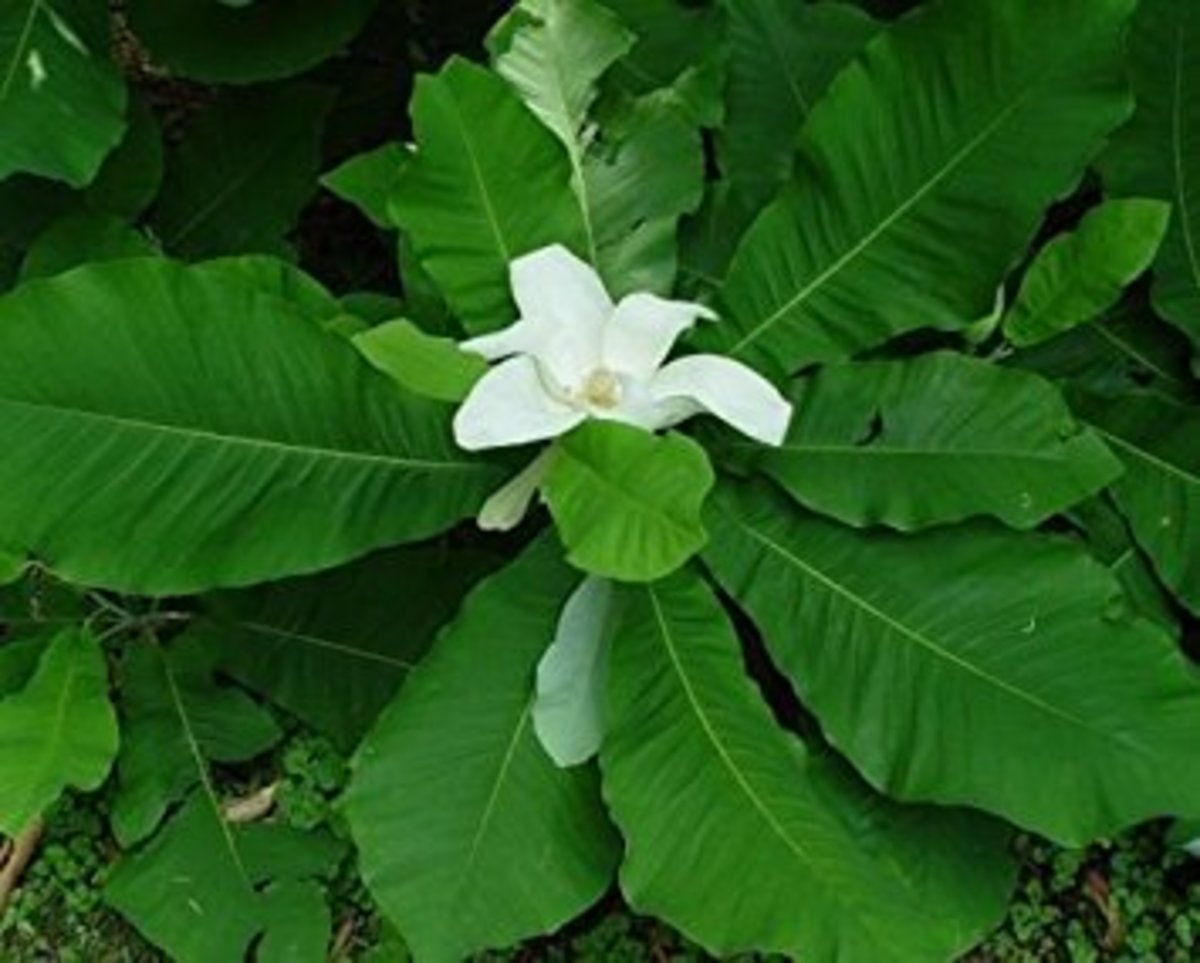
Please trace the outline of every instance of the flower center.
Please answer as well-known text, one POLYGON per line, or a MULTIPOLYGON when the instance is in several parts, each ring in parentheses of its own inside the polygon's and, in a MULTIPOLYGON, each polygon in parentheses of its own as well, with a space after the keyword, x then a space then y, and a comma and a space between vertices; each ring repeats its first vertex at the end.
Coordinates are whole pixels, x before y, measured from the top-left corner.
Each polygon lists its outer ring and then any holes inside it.
POLYGON ((619 377, 612 372, 602 367, 594 370, 588 375, 583 384, 581 392, 582 401, 594 407, 604 409, 614 409, 622 402, 623 390, 619 377))

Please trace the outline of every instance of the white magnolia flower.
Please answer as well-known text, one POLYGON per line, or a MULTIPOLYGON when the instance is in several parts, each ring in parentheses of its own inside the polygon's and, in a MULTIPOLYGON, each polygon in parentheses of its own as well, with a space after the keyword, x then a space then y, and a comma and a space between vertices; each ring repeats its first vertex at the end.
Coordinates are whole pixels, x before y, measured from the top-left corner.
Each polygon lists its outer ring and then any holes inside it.
POLYGON ((464 342, 461 346, 497 364, 477 383, 454 417, 455 438, 463 449, 476 450, 530 443, 562 435, 589 418, 615 420, 654 431, 669 428, 702 411, 716 416, 743 433, 768 445, 782 444, 793 408, 771 383, 746 366, 723 356, 693 355, 665 364, 674 342, 699 319, 716 320, 715 314, 701 305, 667 300, 648 293, 634 293, 614 305, 596 271, 558 244, 517 259, 511 266, 511 284, 521 319, 506 329, 464 342))

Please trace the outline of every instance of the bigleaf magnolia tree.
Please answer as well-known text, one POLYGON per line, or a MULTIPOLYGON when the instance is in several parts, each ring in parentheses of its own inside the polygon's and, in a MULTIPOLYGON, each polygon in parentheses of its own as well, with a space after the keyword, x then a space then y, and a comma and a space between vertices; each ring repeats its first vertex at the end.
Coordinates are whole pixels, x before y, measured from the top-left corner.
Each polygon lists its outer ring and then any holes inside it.
POLYGON ((1078 846, 1154 817, 1200 818, 1200 680, 1186 652, 1200 616, 1200 10, 1197 0, 938 0, 898 6, 793 0, 535 0, 450 11, 434 37, 429 5, 347 0, 129 0, 113 48, 106 3, 0 0, 0 672, 0 835, 22 838, 64 792, 106 789, 118 854, 103 897, 178 963, 323 959, 331 937, 326 881, 348 857, 419 963, 448 963, 558 929, 613 889, 717 954, 769 950, 817 963, 952 960, 997 925, 1015 879, 1015 830, 1078 846), (213 768, 255 759, 278 742, 282 717, 296 717, 354 754, 345 839, 230 819, 213 768))

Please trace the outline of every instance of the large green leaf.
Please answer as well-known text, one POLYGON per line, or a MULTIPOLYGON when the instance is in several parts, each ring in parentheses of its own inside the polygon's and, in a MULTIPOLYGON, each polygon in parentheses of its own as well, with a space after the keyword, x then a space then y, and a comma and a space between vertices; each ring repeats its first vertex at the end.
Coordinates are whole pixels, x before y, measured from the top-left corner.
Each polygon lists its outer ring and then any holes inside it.
POLYGON ((728 18, 729 62, 726 96, 726 122, 722 139, 722 157, 725 174, 738 188, 757 200, 764 200, 793 174, 797 137, 802 124, 837 73, 875 34, 878 25, 860 9, 845 3, 798 4, 792 0, 724 0, 728 18))
POLYGON ((360 749, 346 805, 366 881, 382 910, 400 928, 420 963, 454 963, 480 948, 504 945, 557 928, 601 895, 608 886, 620 849, 601 807, 594 768, 558 769, 533 734, 532 718, 534 671, 578 576, 560 561, 550 540, 543 539, 473 592, 462 611, 411 678, 360 749))
POLYGON ((51 0, 0 0, 0 159, 0 180, 21 171, 61 180, 79 188, 93 179, 108 152, 118 143, 125 128, 126 91, 118 72, 105 58, 103 50, 89 49, 74 23, 75 5, 51 0))
POLYGON ((126 849, 153 833, 170 808, 208 778, 207 760, 229 763, 244 762, 271 748, 283 734, 268 713, 240 690, 215 683, 217 654, 203 637, 190 634, 167 650, 151 641, 133 647, 122 664, 121 706, 123 739, 117 763, 117 789, 112 802, 111 821, 115 837, 126 849))
POLYGON ((965 811, 895 806, 874 793, 828 752, 813 752, 777 726, 753 683, 745 677, 738 639, 714 595, 697 575, 687 571, 658 584, 628 590, 628 607, 612 655, 608 735, 602 750, 605 797, 628 842, 621 887, 636 909, 662 916, 719 955, 750 949, 778 951, 800 959, 874 963, 946 959, 970 948, 1002 915, 1015 874, 1001 823, 965 811))
POLYGON ((1147 552, 1164 583, 1195 613, 1200 615, 1200 407, 1175 403, 1151 392, 1132 392, 1108 398, 1080 393, 1071 398, 1074 409, 1110 443, 1125 465, 1126 473, 1113 487, 1114 496, 1130 524, 1136 541, 1147 552))
POLYGON ((684 435, 673 433, 660 437, 638 428, 613 422, 589 421, 558 441, 541 490, 572 564, 590 573, 625 581, 650 581, 671 573, 701 548, 708 538, 700 518, 702 507, 715 479, 704 449, 684 435))
POLYGON ((166 179, 155 211, 154 224, 165 250, 193 259, 243 253, 280 253, 284 235, 293 228, 302 207, 317 190, 322 129, 334 92, 320 86, 297 84, 225 93, 213 106, 198 116, 168 160, 166 179))
POLYGON ((846 67, 810 115, 801 135, 798 181, 761 216, 742 243, 722 293, 727 322, 702 331, 705 342, 765 369, 788 372, 810 363, 845 358, 916 327, 963 327, 991 307, 996 286, 1030 239, 1048 203, 1070 191, 1107 134, 1129 114, 1131 102, 1122 82, 1122 34, 1135 0, 944 0, 926 5, 869 44, 863 57, 846 67))
POLYGON ((56 218, 72 208, 74 195, 65 185, 26 175, 19 175, 0 182, 0 293, 7 291, 17 279, 19 267, 33 239, 56 218))
POLYGON ((647 96, 609 119, 602 127, 585 163, 584 173, 599 250, 598 267, 615 297, 639 290, 671 295, 677 271, 677 224, 682 215, 696 210, 701 203, 704 177, 704 152, 699 130, 674 103, 647 96))
POLYGON ((69 787, 90 791, 99 787, 106 777, 118 747, 117 719, 108 697, 108 667, 98 641, 87 631, 69 628, 58 634, 41 655, 36 671, 23 688, 0 701, 0 833, 15 837, 69 787))
POLYGON ((246 590, 216 594, 204 601, 208 616, 201 631, 224 671, 293 713, 349 750, 354 747, 430 644, 435 632, 451 617, 468 587, 493 563, 490 558, 466 549, 449 550, 444 546, 418 546, 377 554, 335 571, 246 590))
POLYGON ((155 199, 161 186, 164 172, 164 153, 162 132, 158 120, 145 95, 134 90, 130 92, 128 107, 128 127, 122 140, 108 156, 83 194, 84 206, 90 211, 132 219, 143 213, 155 199))
POLYGON ((1093 433, 1076 425, 1056 388, 1039 377, 950 353, 938 353, 905 360, 836 365, 798 384, 792 396, 797 410, 784 446, 763 454, 762 468, 806 506, 857 526, 884 524, 904 531, 988 514, 1018 528, 1028 528, 1099 491, 1120 473, 1120 464, 1093 433))
POLYGON ((1171 227, 1157 259, 1153 298, 1156 308, 1200 346, 1200 58, 1200 7, 1192 0, 1141 0, 1135 21, 1131 45, 1133 84, 1138 106, 1134 119, 1118 136, 1102 161, 1106 186, 1117 193, 1153 196, 1172 203, 1173 209, 1171 227))
POLYGON ((418 148, 416 158, 401 175, 391 203, 392 218, 410 236, 417 255, 463 322, 475 332, 510 324, 515 312, 510 299, 508 264, 519 256, 557 241, 584 251, 584 231, 579 207, 571 187, 571 168, 565 149, 523 104, 514 90, 499 77, 462 59, 453 59, 438 75, 419 77, 411 109, 418 148))
POLYGON ((716 4, 703 5, 683 4, 673 0, 604 0, 604 5, 616 13, 622 22, 638 39, 633 49, 619 61, 607 79, 614 90, 637 97, 654 94, 681 103, 694 123, 713 128, 721 126, 724 49, 721 13, 716 4))
POLYGON ((634 44, 635 38, 608 9, 593 0, 526 0, 503 21, 489 40, 499 72, 515 86, 534 112, 566 147, 585 231, 586 252, 616 296, 635 290, 654 290, 669 294, 676 270, 675 228, 679 216, 698 207, 703 179, 703 151, 697 129, 679 106, 661 98, 646 98, 617 111, 610 108, 598 122, 588 116, 601 78, 634 44))
POLYGON ((379 0, 339 0, 334 4, 319 0, 259 0, 252 4, 224 4, 208 0, 129 0, 128 13, 132 27, 157 60, 184 77, 208 82, 246 83, 279 78, 302 72, 337 52, 360 31, 379 0))
POLYGON ((860 532, 793 511, 765 486, 724 493, 710 521, 714 539, 704 557, 726 590, 746 608, 763 634, 775 663, 787 674, 832 741, 875 786, 901 799, 973 805, 1068 845, 1080 844, 1158 814, 1200 812, 1200 770, 1191 764, 1200 732, 1200 681, 1164 633, 1121 610, 1118 584, 1110 572, 1073 542, 979 525, 933 530, 918 536, 860 532))
POLYGON ((159 252, 154 241, 122 219, 110 215, 83 213, 67 215, 51 223, 37 238, 27 252, 21 271, 21 281, 55 275, 87 263, 153 255, 159 252))
POLYGON ((497 479, 492 470, 459 454, 449 436, 449 410, 404 392, 369 366, 345 340, 307 320, 235 262, 188 268, 158 258, 97 265, 29 284, 0 302, 0 530, 73 581, 151 594, 179 594, 270 579, 336 565, 383 545, 426 537, 473 513, 497 479))
MULTIPOLYGON (((498 72, 512 83, 539 119, 565 144, 572 171, 572 185, 579 199, 584 224, 588 260, 597 264, 599 251, 584 166, 590 135, 585 129, 588 112, 597 94, 596 83, 612 64, 627 52, 636 40, 609 10, 594 0, 523 0, 502 24, 499 32, 508 33, 495 60, 498 72)), ((501 38, 493 37, 493 44, 501 44, 501 38)))
MULTIPOLYGON (((177 963, 229 963, 245 959, 256 936, 264 934, 260 954, 277 942, 295 939, 297 933, 311 932, 280 906, 280 890, 308 903, 314 896, 311 880, 332 875, 345 849, 327 835, 270 824, 232 826, 226 822, 211 786, 205 784, 151 842, 123 858, 111 872, 103 892, 106 900, 177 963), (299 896, 295 887, 308 882, 299 896)), ((304 947, 306 955, 283 957, 293 963, 322 958, 332 935, 328 924, 317 937, 317 947, 304 947)), ((322 901, 314 919, 329 920, 322 901)), ((281 958, 258 955, 258 960, 281 958)))
POLYGON ((1117 303, 1125 287, 1143 273, 1153 261, 1169 222, 1170 206, 1164 202, 1138 198, 1111 200, 1087 212, 1076 231, 1060 235, 1043 248, 1023 279, 1018 298, 1004 319, 1004 334, 1012 344, 1023 347, 1043 341, 1095 318, 1117 303))

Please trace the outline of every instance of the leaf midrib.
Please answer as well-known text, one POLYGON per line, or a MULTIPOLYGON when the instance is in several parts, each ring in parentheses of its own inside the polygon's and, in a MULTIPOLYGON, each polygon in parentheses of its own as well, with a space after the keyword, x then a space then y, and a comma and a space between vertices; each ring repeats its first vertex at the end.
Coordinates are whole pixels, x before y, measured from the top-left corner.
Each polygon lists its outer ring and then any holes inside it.
POLYGON ((441 462, 374 453, 340 450, 314 445, 304 445, 246 435, 235 435, 187 426, 161 423, 69 406, 0 397, 0 410, 6 407, 61 415, 86 421, 97 422, 117 427, 175 437, 194 442, 279 451, 284 454, 310 458, 434 471, 476 471, 480 466, 469 462, 446 461, 441 462))
MULTIPOLYGON (((705 735, 728 771, 772 832, 776 834, 793 855, 808 867, 816 879, 822 880, 828 885, 834 898, 856 916, 864 920, 864 928, 872 929, 865 925, 865 917, 856 912, 857 900, 845 898, 832 884, 837 877, 822 872, 816 860, 801 843, 793 838, 770 810, 766 803, 742 773, 708 716, 684 667, 653 583, 645 587, 654 612, 658 634, 690 706, 705 735)), ((917 894, 911 888, 911 880, 901 872, 899 879, 915 898, 917 894)), ((888 945, 886 940, 879 945, 888 945)))
POLYGON ((761 531, 726 513, 729 520, 769 551, 781 557, 868 616, 916 644, 950 666, 968 674, 1041 712, 1080 728, 1092 735, 1098 735, 1108 740, 1120 742, 1119 738, 1113 734, 1097 730, 1085 720, 1011 684, 960 657, 911 627, 895 619, 849 588, 809 564, 761 531))
MULTIPOLYGON (((72 654, 66 660, 65 676, 56 701, 52 724, 49 728, 49 736, 42 745, 43 751, 36 766, 37 777, 31 781, 27 789, 25 810, 29 809, 36 790, 46 785, 49 773, 53 770, 54 760, 64 758, 65 732, 69 708, 75 702, 74 695, 79 676, 79 660, 72 654)), ((25 814, 23 822, 36 818, 39 813, 34 812, 25 814)))
POLYGON ((206 760, 191 724, 184 701, 168 657, 157 640, 147 640, 153 646, 161 662, 171 702, 179 720, 189 754, 196 768, 203 793, 217 823, 234 867, 249 890, 254 890, 250 875, 245 865, 230 827, 224 816, 222 807, 209 773, 206 760))
POLYGON ((657 504, 639 499, 632 491, 616 481, 578 452, 569 450, 565 445, 560 451, 560 458, 564 457, 586 472, 588 476, 596 480, 602 488, 614 492, 624 504, 631 506, 633 510, 658 519, 675 531, 677 537, 685 541, 695 539, 696 529, 675 517, 657 504))
POLYGON ((456 909, 460 906, 462 894, 472 878, 505 783, 514 761, 523 736, 528 726, 532 713, 535 698, 531 695, 526 701, 505 751, 490 791, 456 885, 454 897, 447 902, 449 906, 456 909))
POLYGON ((661 604, 654 586, 650 584, 645 587, 653 609, 660 639, 696 718, 721 761, 733 777, 736 783, 768 826, 794 855, 804 863, 820 878, 817 864, 807 849, 792 837, 774 815, 743 774, 724 744, 704 709, 682 664, 661 604))
POLYGON ((1200 475, 1190 474, 1190 470, 1177 466, 1158 455, 1122 437, 1093 424, 1092 427, 1104 437, 1115 445, 1133 456, 1151 464, 1156 468, 1181 480, 1187 485, 1200 488, 1200 475))
POLYGON ((42 0, 30 0, 28 12, 17 41, 13 57, 5 74, 3 82, 0 86, 0 102, 6 100, 12 89, 13 83, 20 69, 20 64, 26 60, 26 52, 29 46, 37 16, 41 9, 42 0))
POLYGON ((730 348, 729 354, 737 355, 794 310, 865 251, 887 231, 903 218, 962 164, 1010 118, 1036 91, 1037 87, 1029 87, 1018 95, 923 184, 879 222, 877 226, 866 234, 807 285, 765 319, 754 326, 730 348))
POLYGON ((414 664, 393 657, 387 654, 353 647, 333 640, 259 622, 235 619, 232 624, 251 633, 330 651, 345 657, 386 665, 390 667, 410 671, 414 664))
POLYGON ((163 246, 171 250, 193 235, 196 230, 208 220, 260 173, 271 168, 282 151, 300 138, 290 131, 287 137, 278 141, 266 152, 256 158, 236 175, 226 180, 222 187, 207 201, 201 204, 169 237, 163 239, 163 246))
POLYGON ((480 202, 502 260, 507 264, 513 260, 489 191, 489 186, 484 174, 471 137, 470 128, 466 122, 456 93, 452 92, 448 99, 456 127, 472 172, 480 202))

